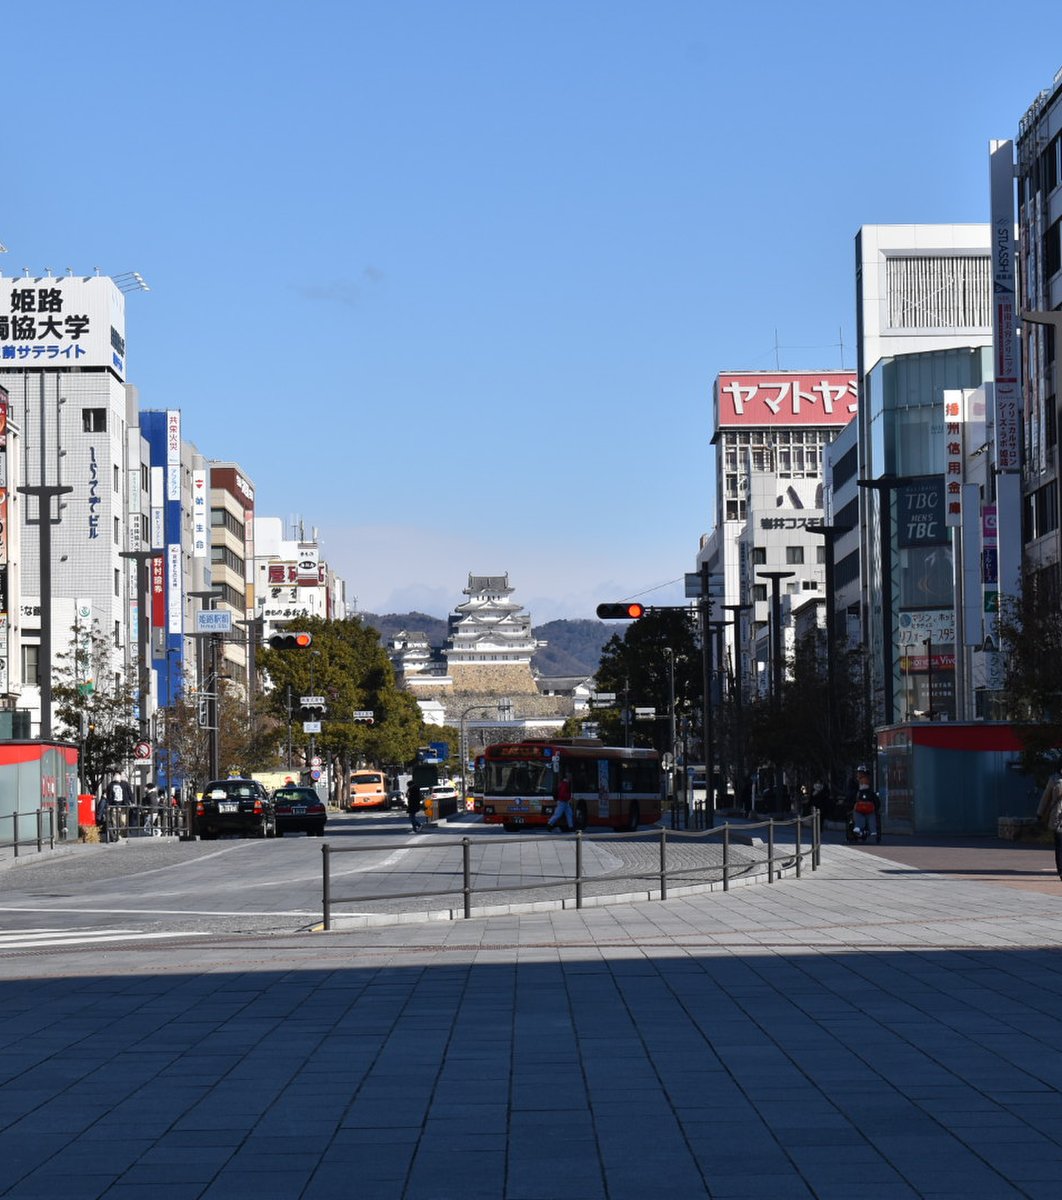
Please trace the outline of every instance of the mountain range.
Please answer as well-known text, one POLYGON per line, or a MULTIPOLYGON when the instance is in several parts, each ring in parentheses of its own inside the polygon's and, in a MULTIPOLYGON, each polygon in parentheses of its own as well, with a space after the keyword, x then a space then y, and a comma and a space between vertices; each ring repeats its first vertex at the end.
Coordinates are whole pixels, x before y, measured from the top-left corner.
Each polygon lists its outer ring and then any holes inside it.
MULTIPOLYGON (((589 676, 595 673, 599 665, 602 648, 615 631, 598 621, 586 619, 559 619, 533 628, 534 637, 547 643, 532 655, 532 667, 540 675, 549 677, 566 676, 589 676)), ((359 619, 379 632, 382 645, 386 646, 397 632, 404 630, 425 633, 432 647, 439 648, 445 645, 448 633, 448 621, 419 612, 398 614, 358 613, 359 619)))

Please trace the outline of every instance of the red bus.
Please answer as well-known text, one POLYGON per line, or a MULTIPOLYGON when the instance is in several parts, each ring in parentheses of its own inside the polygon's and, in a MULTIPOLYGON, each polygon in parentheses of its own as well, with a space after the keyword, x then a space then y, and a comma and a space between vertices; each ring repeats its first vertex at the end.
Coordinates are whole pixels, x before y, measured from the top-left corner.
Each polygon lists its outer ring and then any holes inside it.
POLYGON ((663 793, 659 756, 655 750, 609 747, 594 739, 558 739, 553 741, 530 739, 520 742, 489 745, 484 755, 483 818, 486 824, 502 824, 509 832, 526 827, 544 827, 554 810, 558 784, 564 772, 571 772, 572 802, 578 828, 610 827, 619 831, 637 829, 642 822, 652 824, 660 819, 663 793))

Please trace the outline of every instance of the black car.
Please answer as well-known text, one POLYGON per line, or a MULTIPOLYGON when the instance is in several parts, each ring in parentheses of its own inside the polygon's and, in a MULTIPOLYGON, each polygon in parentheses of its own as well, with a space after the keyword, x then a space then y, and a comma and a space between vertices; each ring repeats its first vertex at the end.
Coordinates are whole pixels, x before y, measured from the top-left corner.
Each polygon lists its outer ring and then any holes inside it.
POLYGON ((309 836, 322 836, 327 819, 326 807, 313 788, 298 786, 283 786, 272 793, 276 817, 276 833, 278 837, 287 832, 305 831, 309 836))
POLYGON ((244 778, 230 778, 206 783, 196 806, 195 830, 202 840, 214 839, 223 833, 265 838, 276 835, 276 822, 274 808, 268 792, 260 782, 244 778))

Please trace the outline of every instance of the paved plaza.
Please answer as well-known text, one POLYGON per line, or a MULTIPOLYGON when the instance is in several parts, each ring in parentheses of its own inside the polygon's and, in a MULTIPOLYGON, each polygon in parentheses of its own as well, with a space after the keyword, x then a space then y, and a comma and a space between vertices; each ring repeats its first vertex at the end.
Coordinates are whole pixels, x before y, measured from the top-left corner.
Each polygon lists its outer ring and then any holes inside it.
POLYGON ((1047 849, 884 845, 871 848, 825 845, 819 871, 778 882, 652 902, 287 936, 224 936, 0 955, 0 1196, 20 1198, 363 1200, 646 1200, 693 1197, 824 1198, 1058 1197, 1062 1183, 1062 889, 1047 849))

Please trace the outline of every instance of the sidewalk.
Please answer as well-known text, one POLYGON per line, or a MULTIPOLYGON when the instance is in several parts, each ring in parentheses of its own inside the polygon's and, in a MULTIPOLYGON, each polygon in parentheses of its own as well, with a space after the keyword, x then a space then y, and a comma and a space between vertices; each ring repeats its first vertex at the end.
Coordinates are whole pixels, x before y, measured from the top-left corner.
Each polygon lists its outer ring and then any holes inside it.
MULTIPOLYGON (((971 860, 937 861, 940 875, 909 865, 916 846, 823 847, 822 869, 801 879, 660 902, 315 935, 199 939, 137 947, 0 957, 5 1017, 0 1030, 0 1196, 86 1198, 443 1200, 488 1197, 510 1200, 656 1200, 661 1197, 863 1198, 1056 1197, 1062 1172, 1062 882, 1044 878, 1037 892, 962 878, 971 860)), ((1034 871, 1034 857, 1007 860, 1034 871)))

